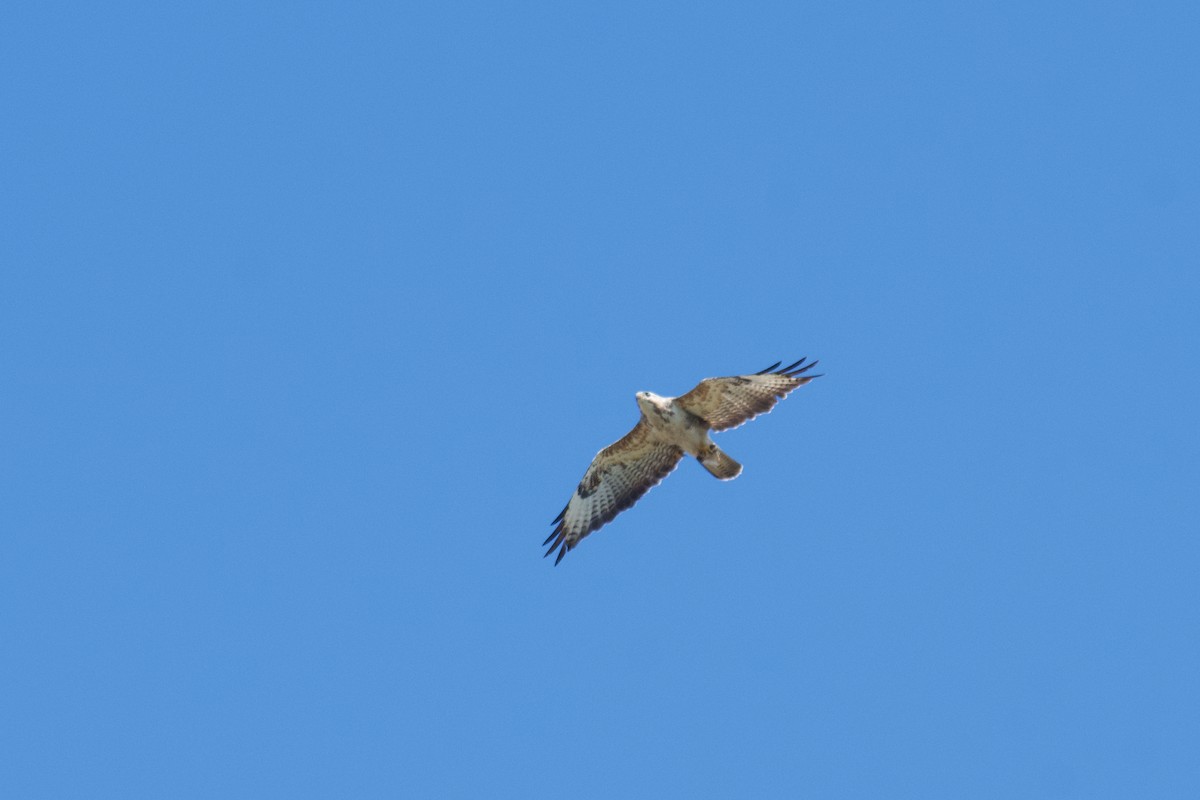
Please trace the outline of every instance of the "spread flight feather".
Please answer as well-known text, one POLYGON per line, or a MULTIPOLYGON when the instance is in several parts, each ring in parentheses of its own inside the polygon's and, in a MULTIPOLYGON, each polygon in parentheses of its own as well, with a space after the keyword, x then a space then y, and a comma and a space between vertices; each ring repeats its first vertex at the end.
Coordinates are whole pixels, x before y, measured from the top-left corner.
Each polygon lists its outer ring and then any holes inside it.
POLYGON ((636 397, 642 416, 629 434, 597 453, 566 507, 551 523, 556 526, 543 545, 550 545, 546 555, 558 550, 555 565, 584 538, 633 504, 674 470, 685 453, 695 456, 709 472, 723 481, 736 478, 742 466, 719 449, 709 438, 709 432, 735 428, 758 415, 768 412, 782 397, 820 375, 803 375, 818 362, 802 360, 780 369, 781 361, 755 374, 705 379, 689 392, 676 398, 662 397, 649 392, 639 392, 636 397))

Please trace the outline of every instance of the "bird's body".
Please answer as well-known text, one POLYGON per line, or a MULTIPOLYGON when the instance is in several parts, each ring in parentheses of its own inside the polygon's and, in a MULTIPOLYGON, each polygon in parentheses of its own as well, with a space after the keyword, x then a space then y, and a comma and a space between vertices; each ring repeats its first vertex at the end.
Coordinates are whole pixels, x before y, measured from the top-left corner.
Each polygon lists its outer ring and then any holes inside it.
POLYGON ((642 415, 637 425, 623 438, 598 453, 568 504, 554 521, 556 528, 544 544, 551 545, 546 555, 558 549, 556 564, 582 539, 634 503, 675 468, 685 453, 693 456, 716 478, 727 481, 740 475, 743 467, 713 444, 708 432, 730 429, 768 410, 791 390, 812 380, 817 375, 801 375, 817 362, 801 367, 805 359, 779 370, 779 363, 752 375, 705 379, 687 394, 677 397, 665 397, 649 392, 637 392, 636 400, 642 415))
POLYGON ((710 426, 706 421, 676 401, 680 398, 658 396, 651 392, 639 392, 636 397, 643 418, 638 424, 643 424, 649 429, 651 438, 679 448, 682 452, 697 458, 716 477, 723 480, 734 479, 741 471, 741 466, 722 452, 711 439, 709 435, 710 426), (732 465, 719 472, 713 470, 720 462, 732 465))

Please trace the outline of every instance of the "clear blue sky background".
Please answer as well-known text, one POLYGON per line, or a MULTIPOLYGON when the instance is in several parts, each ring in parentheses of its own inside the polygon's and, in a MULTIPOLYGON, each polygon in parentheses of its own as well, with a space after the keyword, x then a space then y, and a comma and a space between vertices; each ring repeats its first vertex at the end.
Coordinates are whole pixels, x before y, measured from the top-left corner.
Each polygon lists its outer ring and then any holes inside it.
POLYGON ((321 797, 1059 797, 1200 797, 1200 546, 1197 541, 1200 183, 1200 12, 1190 3, 545 4, 32 4, 3 11, 0 332, 3 530, 0 564, 0 796, 12 798, 321 797), (539 545, 594 453, 634 425, 638 389, 678 395, 706 376, 744 372, 807 354, 828 373, 758 421, 718 438, 746 472, 724 485, 691 462, 553 569, 539 545))

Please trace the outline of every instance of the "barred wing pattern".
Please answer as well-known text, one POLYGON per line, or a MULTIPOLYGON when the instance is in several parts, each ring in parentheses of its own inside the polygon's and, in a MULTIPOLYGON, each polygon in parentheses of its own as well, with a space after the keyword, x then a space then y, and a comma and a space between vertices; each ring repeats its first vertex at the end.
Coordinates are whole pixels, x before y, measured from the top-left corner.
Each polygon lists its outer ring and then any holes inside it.
POLYGON ((804 358, 787 367, 780 368, 780 362, 752 375, 711 378, 701 381, 694 389, 676 399, 677 405, 701 418, 716 432, 736 427, 758 415, 770 411, 778 401, 792 390, 809 382, 820 375, 801 375, 819 362, 815 361, 801 366, 808 360, 804 358))
POLYGON ((584 537, 603 526, 633 504, 674 470, 683 456, 682 449, 674 445, 658 441, 643 420, 619 441, 600 451, 594 459, 567 505, 553 522, 556 527, 544 544, 549 546, 546 556, 558 549, 555 565, 584 537))

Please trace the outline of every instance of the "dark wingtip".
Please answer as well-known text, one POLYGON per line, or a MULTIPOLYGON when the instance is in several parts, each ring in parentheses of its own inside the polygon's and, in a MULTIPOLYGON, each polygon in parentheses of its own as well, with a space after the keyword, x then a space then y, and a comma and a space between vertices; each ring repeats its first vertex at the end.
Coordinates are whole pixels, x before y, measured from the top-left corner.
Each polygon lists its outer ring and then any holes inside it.
POLYGON ((815 360, 798 369, 792 369, 781 371, 781 374, 785 374, 789 377, 794 377, 809 370, 818 364, 820 360, 815 360))
POLYGON ((559 552, 554 564, 556 567, 561 560, 562 560, 568 550, 567 543, 564 541, 559 552))
POLYGON ((778 373, 782 374, 790 372, 804 363, 807 359, 807 357, 804 357, 799 360, 788 366, 778 370, 778 373))
POLYGON ((562 530, 561 525, 552 532, 548 538, 544 541, 543 546, 546 546, 560 534, 562 530))
POLYGON ((783 362, 778 361, 772 365, 754 374, 761 375, 769 373, 776 369, 783 362))
POLYGON ((569 502, 557 516, 550 524, 554 525, 561 521, 564 517, 569 507, 569 502))

